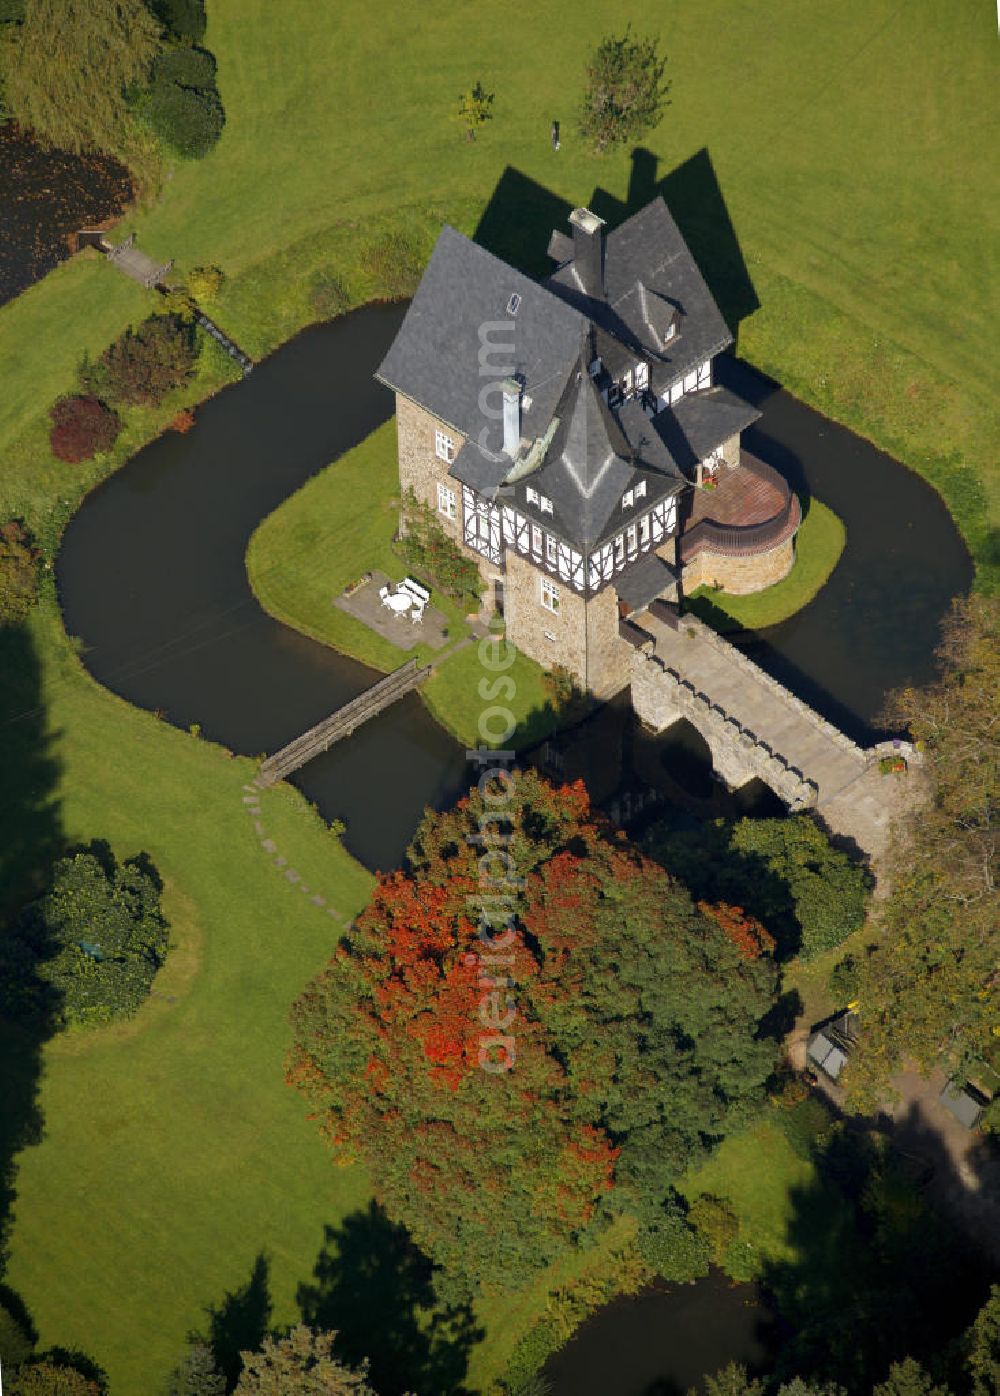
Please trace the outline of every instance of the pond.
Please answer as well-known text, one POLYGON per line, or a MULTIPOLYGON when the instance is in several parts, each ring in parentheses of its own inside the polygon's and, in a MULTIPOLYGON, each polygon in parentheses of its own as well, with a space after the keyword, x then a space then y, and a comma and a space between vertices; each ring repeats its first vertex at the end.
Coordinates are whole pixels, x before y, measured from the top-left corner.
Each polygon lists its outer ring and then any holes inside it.
POLYGON ((13 298, 71 254, 70 238, 82 227, 101 225, 121 215, 133 196, 129 172, 113 158, 102 154, 78 155, 58 148, 44 147, 11 122, 0 122, 0 306, 13 298))
MULTIPOLYGON (((244 562, 246 543, 258 522, 315 472, 358 442, 392 413, 392 396, 371 377, 401 321, 405 307, 381 304, 306 331, 199 410, 197 425, 187 436, 167 432, 91 495, 68 527, 56 567, 67 629, 86 643, 86 666, 107 687, 184 728, 199 722, 205 736, 247 755, 273 751, 371 683, 375 673, 264 616, 249 589, 244 562)), ((755 659, 857 738, 869 739, 888 689, 929 679, 938 625, 952 598, 972 581, 971 563, 941 499, 921 479, 869 444, 813 412, 740 363, 727 360, 723 372, 761 404, 764 416, 747 445, 837 510, 847 524, 848 546, 833 576, 817 598, 794 619, 743 642, 755 659)), ((432 719, 417 695, 411 695, 299 772, 294 781, 327 817, 347 822, 346 847, 370 868, 396 865, 425 805, 442 806, 470 780, 462 750, 432 719)), ((698 785, 692 742, 674 733, 651 754, 679 791, 698 785)), ((649 744, 632 731, 619 741, 623 784, 651 767, 649 744)))
POLYGON ((556 1396, 682 1396, 729 1362, 739 1362, 751 1369, 766 1370, 774 1345, 775 1317, 754 1285, 733 1285, 720 1271, 712 1271, 708 1277, 690 1285, 670 1286, 656 1282, 634 1296, 619 1297, 590 1317, 543 1369, 556 1396))

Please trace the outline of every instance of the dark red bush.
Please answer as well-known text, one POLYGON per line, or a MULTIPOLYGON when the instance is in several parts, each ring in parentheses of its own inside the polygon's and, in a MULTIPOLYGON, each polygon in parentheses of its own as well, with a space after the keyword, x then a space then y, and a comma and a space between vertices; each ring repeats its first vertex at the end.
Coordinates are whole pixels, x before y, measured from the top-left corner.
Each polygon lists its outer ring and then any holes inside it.
POLYGON ((50 435, 51 450, 57 459, 72 463, 76 463, 89 459, 99 452, 107 451, 115 442, 121 429, 121 422, 116 413, 95 397, 86 395, 67 395, 57 400, 51 411, 53 425, 50 435))

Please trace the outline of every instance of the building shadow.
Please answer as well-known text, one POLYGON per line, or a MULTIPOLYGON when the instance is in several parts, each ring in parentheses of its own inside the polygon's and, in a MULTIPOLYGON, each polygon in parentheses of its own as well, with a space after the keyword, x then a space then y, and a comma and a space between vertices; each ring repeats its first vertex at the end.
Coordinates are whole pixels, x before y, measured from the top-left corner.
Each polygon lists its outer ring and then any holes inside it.
POLYGON ((369 1358, 371 1383, 381 1396, 398 1396, 411 1392, 418 1396, 467 1396, 464 1384, 470 1350, 484 1336, 467 1304, 443 1304, 436 1295, 433 1265, 412 1242, 405 1228, 393 1224, 374 1200, 367 1209, 351 1214, 338 1227, 326 1226, 323 1247, 315 1263, 312 1281, 299 1286, 297 1299, 304 1322, 314 1328, 337 1331, 336 1350, 341 1359, 353 1365, 369 1358))
POLYGON ((851 1391, 868 1391, 887 1376, 891 1364, 912 1355, 939 1381, 963 1390, 960 1338, 988 1296, 991 1268, 972 1229, 959 1229, 936 1204, 937 1191, 945 1177, 956 1178, 955 1167, 941 1138, 914 1109, 899 1121, 843 1119, 835 1106, 814 1096, 790 1112, 784 1126, 795 1150, 815 1166, 812 1180, 791 1190, 785 1240, 789 1258, 766 1265, 762 1282, 773 1295, 788 1332, 777 1356, 776 1380, 837 1381, 851 1391))
MULTIPOLYGON (((662 195, 734 336, 741 322, 760 306, 708 149, 703 148, 669 172, 661 174, 657 155, 639 146, 632 153, 630 179, 624 200, 599 187, 593 191, 587 205, 613 229, 656 197, 662 195)), ((515 168, 509 166, 502 174, 474 234, 476 242, 531 276, 542 277, 553 269, 546 250, 553 228, 566 232, 566 222, 574 205, 515 168)))
MULTIPOLYGON (((55 792, 59 774, 43 700, 41 666, 31 636, 24 626, 0 628, 0 769, 3 773, 3 797, 0 807, 0 1102, 0 1281, 6 1270, 16 1189, 18 1158, 23 1150, 41 1142, 45 1127, 39 1100, 43 1049, 55 1030, 59 1004, 34 975, 32 964, 21 960, 9 931, 21 907, 40 891, 62 842, 60 807, 55 792)), ((0 1302, 32 1342, 35 1335, 30 1313, 15 1292, 0 1284, 0 1302)))

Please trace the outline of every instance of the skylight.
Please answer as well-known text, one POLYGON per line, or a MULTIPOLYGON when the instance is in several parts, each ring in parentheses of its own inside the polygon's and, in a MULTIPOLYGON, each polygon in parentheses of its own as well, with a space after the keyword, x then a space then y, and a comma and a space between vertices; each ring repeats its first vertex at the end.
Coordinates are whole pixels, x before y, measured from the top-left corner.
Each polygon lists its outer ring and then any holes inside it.
POLYGON ((517 293, 512 293, 508 301, 506 308, 506 313, 511 316, 515 316, 521 303, 521 296, 517 293))

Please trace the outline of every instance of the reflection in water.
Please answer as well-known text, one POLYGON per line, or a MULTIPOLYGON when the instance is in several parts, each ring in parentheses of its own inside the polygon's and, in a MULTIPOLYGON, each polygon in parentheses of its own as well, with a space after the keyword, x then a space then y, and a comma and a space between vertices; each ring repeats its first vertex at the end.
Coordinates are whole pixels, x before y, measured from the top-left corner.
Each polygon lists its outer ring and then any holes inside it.
POLYGON ((0 123, 0 305, 13 298, 71 253, 70 238, 84 226, 95 226, 120 215, 133 196, 128 170, 105 154, 77 154, 40 145, 12 123, 0 123))

